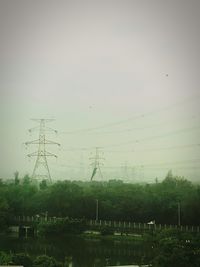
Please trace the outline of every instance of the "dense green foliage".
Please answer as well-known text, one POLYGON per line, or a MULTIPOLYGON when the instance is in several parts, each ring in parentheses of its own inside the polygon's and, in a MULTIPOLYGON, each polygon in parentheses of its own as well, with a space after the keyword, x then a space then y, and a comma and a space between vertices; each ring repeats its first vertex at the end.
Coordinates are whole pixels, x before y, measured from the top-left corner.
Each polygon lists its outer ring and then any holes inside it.
POLYGON ((1 230, 5 229, 10 217, 20 215, 37 216, 35 215, 45 216, 48 212, 48 216, 95 219, 96 213, 96 201, 98 198, 99 206, 99 219, 112 220, 142 222, 147 222, 153 220, 157 223, 168 224, 177 224, 177 216, 178 204, 180 201, 181 211, 181 224, 192 225, 200 225, 200 186, 193 184, 187 180, 179 177, 175 177, 169 172, 166 178, 161 183, 147 184, 130 184, 117 180, 111 180, 107 182, 85 182, 59 181, 51 185, 42 182, 38 187, 32 184, 29 177, 25 175, 24 179, 19 181, 18 174, 13 183, 0 183, 0 220, 1 230))
POLYGON ((11 255, 6 253, 2 251, 0 251, 0 265, 9 265, 12 261, 12 256, 11 255))
POLYGON ((80 234, 87 230, 85 220, 79 219, 81 220, 75 219, 73 219, 65 218, 61 220, 57 220, 56 222, 49 222, 51 221, 44 222, 40 222, 37 228, 40 235, 48 236, 51 235, 62 235, 65 233, 76 234, 80 234))
POLYGON ((101 228, 101 235, 105 236, 108 235, 113 235, 114 233, 114 231, 108 227, 105 226, 101 228))
POLYGON ((29 255, 28 255, 24 253, 19 253, 17 254, 13 254, 11 258, 11 262, 16 265, 23 265, 25 267, 31 267, 33 263, 33 262, 29 255))
POLYGON ((56 261, 53 257, 49 257, 45 255, 40 255, 42 256, 38 256, 33 262, 33 265, 31 266, 36 267, 59 267, 63 266, 62 264, 56 261))
MULTIPOLYGON (((181 177, 174 177, 170 171, 166 178, 160 183, 156 182, 153 184, 132 184, 124 183, 119 180, 111 180, 107 182, 103 182, 59 181, 51 185, 47 185, 46 181, 42 181, 39 186, 32 184, 28 174, 21 181, 16 171, 14 181, 9 183, 0 181, 0 231, 5 231, 14 216, 24 216, 47 217, 45 216, 57 217, 56 221, 42 221, 37 226, 40 233, 49 236, 49 234, 58 236, 64 233, 79 234, 86 230, 85 223, 85 219, 96 219, 96 206, 98 198, 99 219, 106 220, 141 222, 147 222, 155 220, 157 224, 177 224, 178 220, 178 205, 181 210, 181 225, 200 225, 200 186, 196 185, 181 177), (57 219, 61 217, 66 219, 57 219)), ((179 266, 180 267, 193 267, 200 266, 200 235, 196 236, 176 230, 164 230, 150 233, 143 236, 143 241, 151 247, 153 247, 154 255, 152 255, 152 266, 157 267, 179 266)), ((62 265, 53 258, 43 255, 32 259, 28 254, 7 254, 4 252, 0 252, 0 265, 13 264, 22 264, 26 267, 58 267, 62 265)), ((103 235, 109 235, 113 234, 110 229, 103 227, 101 233, 103 235)))
POLYGON ((156 267, 169 267, 167 266, 174 267, 200 267, 200 235, 195 236, 188 233, 184 233, 177 230, 165 230, 156 235, 154 242, 156 248, 154 252, 155 256, 153 260, 153 266, 156 267))
POLYGON ((63 266, 62 264, 58 262, 52 257, 47 256, 45 255, 41 255, 33 259, 27 254, 23 253, 13 254, 10 253, 8 254, 4 252, 0 251, 0 264, 3 265, 21 265, 19 266, 23 265, 25 267, 59 267, 63 266))

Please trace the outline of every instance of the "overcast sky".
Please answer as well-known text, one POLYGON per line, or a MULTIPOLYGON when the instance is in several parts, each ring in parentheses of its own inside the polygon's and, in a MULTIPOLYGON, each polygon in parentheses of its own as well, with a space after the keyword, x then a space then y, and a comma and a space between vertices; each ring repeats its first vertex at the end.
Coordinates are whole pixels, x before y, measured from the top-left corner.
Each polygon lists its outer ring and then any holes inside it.
POLYGON ((196 0, 112 0, 76 0, 0 0, 0 123, 1 127, 0 152, 0 178, 11 178, 17 169, 21 175, 32 172, 35 158, 28 161, 26 154, 37 151, 36 145, 25 149, 24 142, 38 138, 36 132, 29 136, 28 129, 37 125, 30 118, 55 118, 56 120, 47 126, 58 129, 58 135, 49 134, 48 139, 61 142, 61 149, 49 147, 48 151, 58 154, 58 159, 49 159, 50 170, 54 179, 70 179, 81 178, 85 180, 89 179, 89 159, 96 146, 101 146, 105 161, 102 170, 105 179, 123 177, 127 179, 153 181, 155 177, 163 179, 168 169, 173 169, 174 173, 193 180, 199 179, 200 157, 200 106, 199 80, 200 74, 200 1, 196 0), (99 128, 95 130, 79 131, 79 129, 99 128))

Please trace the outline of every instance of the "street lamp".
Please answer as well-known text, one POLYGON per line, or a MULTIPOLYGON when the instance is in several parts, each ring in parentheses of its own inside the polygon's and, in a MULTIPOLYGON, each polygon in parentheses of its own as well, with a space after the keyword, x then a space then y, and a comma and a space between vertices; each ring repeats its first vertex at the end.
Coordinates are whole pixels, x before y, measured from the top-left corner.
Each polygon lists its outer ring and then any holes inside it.
POLYGON ((99 206, 98 199, 96 199, 96 221, 98 221, 99 217, 99 206))
POLYGON ((180 228, 181 222, 181 209, 180 200, 178 203, 178 225, 180 228))

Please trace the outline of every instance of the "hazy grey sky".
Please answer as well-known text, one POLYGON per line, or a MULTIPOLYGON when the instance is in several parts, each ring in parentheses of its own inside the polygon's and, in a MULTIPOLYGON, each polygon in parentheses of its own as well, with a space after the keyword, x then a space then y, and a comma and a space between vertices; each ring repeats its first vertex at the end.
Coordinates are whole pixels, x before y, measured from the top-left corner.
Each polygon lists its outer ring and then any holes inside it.
POLYGON ((37 134, 27 135, 27 129, 36 126, 29 118, 53 118, 57 120, 48 126, 57 128, 60 133, 56 136, 52 135, 48 138, 62 143, 61 150, 49 147, 49 151, 58 152, 59 159, 48 161, 54 178, 69 179, 79 178, 81 172, 84 179, 88 179, 88 170, 90 153, 95 146, 102 146, 106 160, 103 171, 105 178, 125 176, 136 179, 152 180, 157 176, 162 179, 170 166, 179 175, 185 174, 189 179, 198 179, 200 161, 193 162, 194 159, 200 159, 199 135, 200 131, 199 83, 200 71, 200 1, 196 0, 114 0, 72 1, 50 0, 0 0, 0 120, 1 126, 0 153, 0 177, 12 177, 15 170, 19 170, 21 175, 32 172, 34 160, 28 161, 26 154, 37 150, 37 147, 30 147, 27 151, 22 144, 28 140, 37 139, 37 134), (80 129, 90 128, 125 120, 142 114, 146 115, 115 125, 97 130, 68 134, 64 133, 80 129), (88 148, 84 151, 67 151, 68 148, 88 148), (133 167, 127 170, 122 165, 133 167), (141 167, 132 168, 144 164, 143 171, 141 167))

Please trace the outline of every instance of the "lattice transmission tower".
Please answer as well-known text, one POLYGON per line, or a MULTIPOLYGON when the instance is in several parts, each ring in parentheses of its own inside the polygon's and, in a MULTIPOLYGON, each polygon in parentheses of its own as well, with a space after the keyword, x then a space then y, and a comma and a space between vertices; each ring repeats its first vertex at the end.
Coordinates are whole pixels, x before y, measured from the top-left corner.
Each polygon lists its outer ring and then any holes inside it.
POLYGON ((100 156, 100 147, 96 147, 95 150, 95 156, 90 158, 90 160, 94 160, 93 161, 91 164, 92 168, 93 166, 93 170, 90 180, 92 181, 97 172, 98 171, 100 175, 100 176, 103 180, 103 175, 101 170, 101 166, 103 166, 102 160, 106 160, 104 158, 100 156))
POLYGON ((33 179, 31 180, 47 180, 48 182, 52 182, 51 176, 47 160, 47 157, 56 157, 57 159, 57 155, 54 154, 47 151, 46 148, 47 145, 56 145, 60 146, 60 144, 53 141, 49 140, 46 139, 46 132, 53 132, 57 133, 57 131, 53 129, 46 126, 46 123, 53 121, 53 119, 33 119, 31 120, 35 121, 40 124, 38 126, 28 130, 31 132, 38 130, 39 132, 39 138, 36 140, 31 141, 24 143, 27 145, 38 145, 38 150, 35 152, 31 153, 26 156, 31 157, 36 157, 36 160, 31 178, 33 179))

